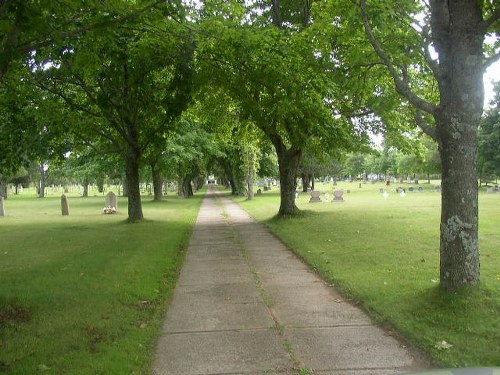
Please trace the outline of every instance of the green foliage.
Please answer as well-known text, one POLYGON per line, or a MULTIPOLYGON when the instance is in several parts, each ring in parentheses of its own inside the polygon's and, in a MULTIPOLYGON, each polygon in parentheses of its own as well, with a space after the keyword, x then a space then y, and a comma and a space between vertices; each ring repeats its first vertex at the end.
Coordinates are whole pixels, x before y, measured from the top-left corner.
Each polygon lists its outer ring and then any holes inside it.
MULTIPOLYGON (((484 117, 482 118, 479 129, 479 166, 480 178, 487 181, 491 179, 498 178, 500 175, 500 107, 497 105, 496 107, 489 109, 484 117)), ((497 103, 500 98, 500 93, 497 91, 497 103)), ((497 89, 500 88, 500 84, 497 83, 497 89)))

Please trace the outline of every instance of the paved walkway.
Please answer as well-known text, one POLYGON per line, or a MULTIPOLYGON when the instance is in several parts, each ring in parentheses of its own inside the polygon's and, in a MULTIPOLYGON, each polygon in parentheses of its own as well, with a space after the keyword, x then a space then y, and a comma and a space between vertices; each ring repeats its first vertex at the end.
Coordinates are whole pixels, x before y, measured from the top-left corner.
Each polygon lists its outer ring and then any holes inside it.
POLYGON ((153 374, 185 375, 194 374, 298 374, 375 375, 398 374, 423 368, 423 364, 412 356, 401 343, 371 323, 370 319, 359 309, 344 301, 334 289, 328 286, 294 255, 263 226, 250 217, 245 211, 210 187, 202 205, 187 253, 187 258, 181 273, 156 351, 153 374))

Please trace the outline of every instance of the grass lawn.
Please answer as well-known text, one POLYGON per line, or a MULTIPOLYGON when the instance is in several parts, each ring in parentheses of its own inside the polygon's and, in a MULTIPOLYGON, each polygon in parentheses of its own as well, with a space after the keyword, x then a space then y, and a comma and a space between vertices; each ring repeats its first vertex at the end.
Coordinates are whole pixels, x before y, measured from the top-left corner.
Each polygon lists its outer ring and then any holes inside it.
MULTIPOLYGON (((309 195, 303 192, 297 200, 298 207, 304 211, 304 215, 291 219, 274 219, 279 207, 279 191, 275 189, 256 196, 255 201, 247 201, 243 198, 234 198, 258 220, 263 222, 294 251, 330 282, 336 285, 355 301, 359 301, 375 320, 393 327, 415 345, 423 349, 438 366, 500 366, 500 194, 480 194, 481 286, 458 293, 443 293, 438 286, 439 274, 439 236, 440 194, 433 191, 431 185, 423 184, 424 192, 407 193, 404 197, 392 192, 386 199, 379 191, 383 184, 364 184, 344 182, 335 187, 352 190, 342 203, 309 203, 309 195), (447 349, 435 347, 441 341, 454 345, 447 349)), ((317 190, 328 190, 333 199, 333 185, 316 185, 317 190)))
POLYGON ((101 213, 104 203, 103 196, 86 198, 69 195, 70 216, 61 217, 60 194, 42 199, 29 197, 10 195, 5 202, 6 217, 0 217, 0 373, 19 374, 148 374, 159 329, 183 260, 184 251, 202 199, 201 193, 192 199, 179 199, 172 195, 163 202, 152 202, 150 197, 143 197, 144 223, 125 224, 127 205, 125 198, 118 197, 118 215, 105 215, 101 213))

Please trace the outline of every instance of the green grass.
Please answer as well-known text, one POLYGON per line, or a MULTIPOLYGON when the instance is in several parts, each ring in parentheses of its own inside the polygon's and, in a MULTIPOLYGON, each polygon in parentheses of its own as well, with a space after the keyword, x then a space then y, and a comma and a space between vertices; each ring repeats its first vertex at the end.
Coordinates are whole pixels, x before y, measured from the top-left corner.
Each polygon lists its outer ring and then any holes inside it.
POLYGON ((32 374, 41 372, 49 374, 149 374, 155 344, 163 317, 184 257, 184 252, 201 200, 201 194, 189 200, 170 197, 159 203, 143 198, 145 221, 137 224, 126 224, 126 201, 119 197, 117 215, 101 215, 104 204, 103 196, 87 198, 70 197, 70 216, 61 217, 59 195, 42 199, 11 195, 5 202, 7 216, 0 218, 0 373, 17 374, 32 374))
MULTIPOLYGON (((341 288, 347 296, 361 303, 379 323, 391 326, 405 336, 410 342, 424 350, 436 364, 443 366, 500 366, 500 252, 500 194, 480 194, 481 286, 457 293, 443 293, 439 287, 439 231, 440 195, 426 184, 421 185, 427 190, 421 193, 409 193, 404 198, 392 192, 386 200, 379 191, 383 184, 364 184, 359 188, 359 183, 340 183, 336 188, 350 189, 352 193, 344 194, 346 201, 342 203, 309 203, 309 194, 299 195, 297 206, 306 212, 297 218, 287 219, 274 219, 279 206, 279 191, 266 192, 252 201, 234 198, 257 219, 264 222, 293 250, 331 283, 341 288), (438 349, 434 346, 443 340, 453 345, 450 349, 438 349)), ((319 191, 323 190, 324 186, 316 186, 319 191)), ((332 184, 328 188, 332 197, 332 184)))

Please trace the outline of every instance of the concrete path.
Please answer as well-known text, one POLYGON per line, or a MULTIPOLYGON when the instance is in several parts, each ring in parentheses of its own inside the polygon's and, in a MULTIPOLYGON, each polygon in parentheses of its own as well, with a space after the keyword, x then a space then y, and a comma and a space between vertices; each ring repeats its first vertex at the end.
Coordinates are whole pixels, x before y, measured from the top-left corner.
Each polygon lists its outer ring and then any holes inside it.
POLYGON ((361 310, 344 301, 334 289, 327 285, 293 254, 263 226, 250 217, 245 211, 210 187, 202 205, 187 253, 187 258, 181 273, 156 351, 153 374, 162 374, 306 374, 367 375, 398 374, 425 368, 425 364, 414 358, 405 346, 373 324, 361 310))

